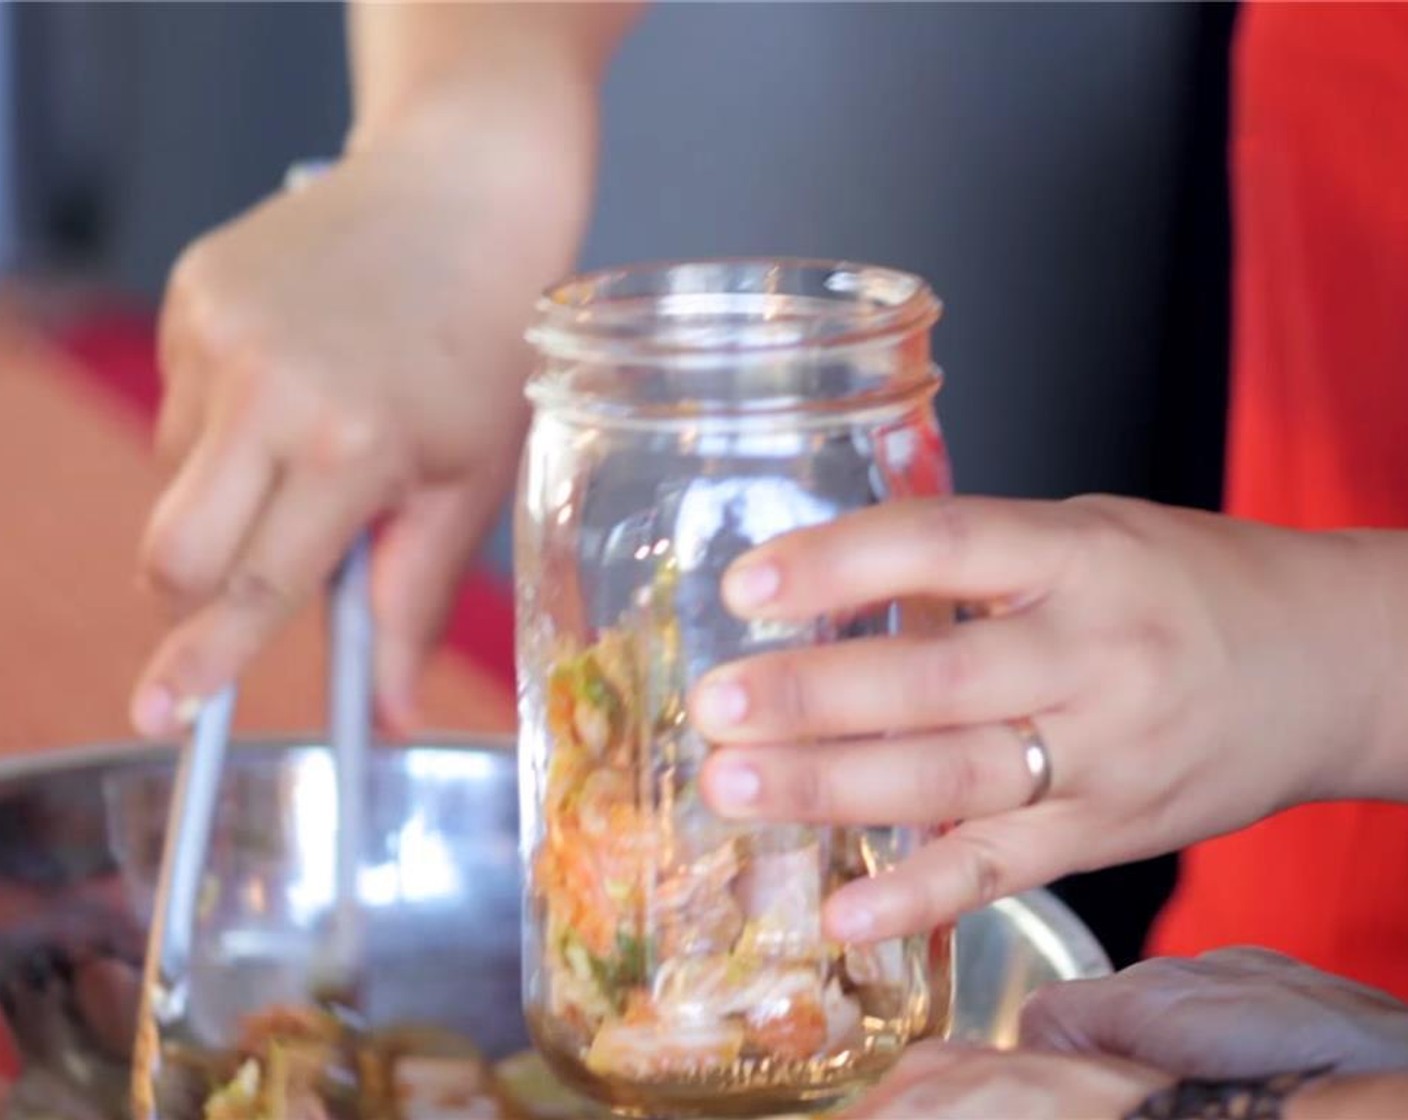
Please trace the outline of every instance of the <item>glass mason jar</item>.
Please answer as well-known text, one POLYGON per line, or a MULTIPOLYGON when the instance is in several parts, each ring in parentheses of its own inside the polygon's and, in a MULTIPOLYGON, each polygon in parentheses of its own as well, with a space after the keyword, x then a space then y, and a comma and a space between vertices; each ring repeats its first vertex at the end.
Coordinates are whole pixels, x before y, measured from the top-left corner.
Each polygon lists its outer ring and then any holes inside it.
POLYGON ((910 1040, 948 1016, 951 931, 872 945, 833 945, 821 933, 821 902, 839 883, 890 869, 922 839, 913 829, 732 824, 713 816, 701 801, 696 777, 710 749, 685 717, 686 691, 715 664, 768 650, 945 625, 952 613, 940 604, 886 603, 854 615, 793 625, 741 622, 721 604, 720 577, 730 562, 760 541, 879 502, 950 491, 948 463, 931 401, 939 383, 927 339, 940 306, 921 279, 886 269, 838 264, 762 260, 667 265, 605 272, 568 281, 542 299, 530 337, 541 359, 527 390, 536 411, 522 463, 516 533, 523 848, 526 867, 525 1008, 538 1048, 567 1083, 623 1113, 648 1116, 755 1115, 826 1107, 883 1073, 910 1040))

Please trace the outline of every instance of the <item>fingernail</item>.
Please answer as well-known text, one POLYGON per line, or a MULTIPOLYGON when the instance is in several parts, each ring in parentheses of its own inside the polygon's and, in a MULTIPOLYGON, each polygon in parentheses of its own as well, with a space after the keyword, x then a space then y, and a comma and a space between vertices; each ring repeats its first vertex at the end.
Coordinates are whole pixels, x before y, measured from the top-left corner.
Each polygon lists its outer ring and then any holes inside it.
POLYGON ((745 808, 755 803, 761 791, 761 779, 757 770, 749 764, 739 761, 720 761, 709 772, 709 789, 718 808, 722 810, 745 808))
POLYGON ((133 700, 130 714, 133 725, 141 735, 152 737, 163 735, 169 731, 176 707, 175 700, 169 690, 159 685, 142 689, 133 700))
POLYGON ((203 701, 199 697, 188 696, 177 704, 174 711, 174 719, 177 727, 184 730, 193 726, 199 716, 203 701))
POLYGON ((716 727, 730 726, 741 722, 748 713, 748 696, 740 685, 730 681, 716 681, 703 684, 696 693, 694 707, 695 713, 700 722, 716 727))
POLYGON ((755 608, 764 604, 776 596, 781 586, 781 574, 777 565, 770 561, 744 562, 730 570, 726 575, 723 589, 725 598, 732 607, 743 609, 755 608))
POLYGON ((832 911, 828 916, 827 924, 831 934, 837 940, 847 942, 861 942, 869 940, 874 932, 876 924, 874 913, 861 906, 847 906, 832 911))

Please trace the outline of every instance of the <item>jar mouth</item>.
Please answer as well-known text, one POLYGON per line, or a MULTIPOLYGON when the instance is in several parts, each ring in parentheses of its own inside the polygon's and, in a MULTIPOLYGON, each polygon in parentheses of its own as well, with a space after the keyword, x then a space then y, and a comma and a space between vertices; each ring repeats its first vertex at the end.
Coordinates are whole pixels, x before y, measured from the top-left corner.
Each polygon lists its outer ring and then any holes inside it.
POLYGON ((849 262, 800 259, 741 258, 657 263, 597 271, 568 279, 541 296, 527 338, 547 361, 547 368, 530 382, 529 394, 536 402, 605 407, 630 405, 635 412, 692 406, 750 412, 798 406, 809 395, 814 404, 857 404, 859 397, 908 395, 937 386, 936 373, 928 363, 927 332, 941 316, 942 305, 921 277, 892 268, 849 262))
POLYGON ((842 346, 930 327, 940 317, 942 306, 921 277, 886 267, 819 260, 742 258, 661 263, 601 270, 569 279, 548 290, 536 303, 537 320, 529 332, 530 341, 551 355, 576 356, 593 346, 610 348, 618 361, 620 348, 655 357, 724 353, 732 359, 751 351, 842 346))

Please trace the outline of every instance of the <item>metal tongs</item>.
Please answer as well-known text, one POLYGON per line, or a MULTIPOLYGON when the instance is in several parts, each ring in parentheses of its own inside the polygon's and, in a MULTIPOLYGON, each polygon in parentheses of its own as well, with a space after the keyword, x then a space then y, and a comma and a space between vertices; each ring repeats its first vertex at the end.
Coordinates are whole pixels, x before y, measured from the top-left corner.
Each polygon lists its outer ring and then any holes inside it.
MULTIPOLYGON (((354 1012, 363 955, 358 881, 363 845, 366 796, 366 763, 372 736, 372 670, 374 634, 369 601, 371 533, 363 532, 353 542, 333 577, 329 593, 328 730, 335 766, 337 809, 334 903, 331 933, 326 952, 318 956, 310 986, 317 997, 341 1012, 354 1012)), ((145 990, 152 1011, 160 1021, 171 1022, 185 1013, 198 905, 238 690, 233 683, 206 701, 199 710, 190 739, 181 751, 169 817, 148 947, 145 990)), ((319 165, 301 164, 290 170, 285 187, 296 190, 320 172, 319 165)))
MULTIPOLYGON (((311 985, 318 996, 343 1011, 354 1011, 362 954, 358 876, 363 850, 367 755, 371 745, 373 627, 369 605, 370 537, 365 532, 356 540, 336 572, 330 592, 328 682, 329 734, 336 774, 337 816, 334 901, 331 936, 311 985)), ((230 685, 206 702, 198 714, 191 737, 181 753, 170 811, 148 949, 147 995, 158 1018, 168 1022, 184 1013, 199 898, 237 695, 236 685, 230 685)))

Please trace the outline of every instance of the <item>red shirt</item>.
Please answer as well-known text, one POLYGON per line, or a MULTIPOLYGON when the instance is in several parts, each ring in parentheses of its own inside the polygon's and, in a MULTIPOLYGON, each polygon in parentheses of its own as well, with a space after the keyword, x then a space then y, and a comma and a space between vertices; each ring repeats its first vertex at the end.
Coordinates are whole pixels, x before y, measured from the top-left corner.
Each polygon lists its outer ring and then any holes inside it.
MULTIPOLYGON (((1235 514, 1304 528, 1408 526, 1408 5, 1252 3, 1243 10, 1234 49, 1231 158, 1234 232, 1232 395, 1228 455, 1228 510, 1235 514)), ((1177 892, 1153 933, 1151 950, 1186 955, 1228 943, 1260 943, 1408 996, 1408 807, 1346 803, 1299 809, 1188 852, 1177 892)))

